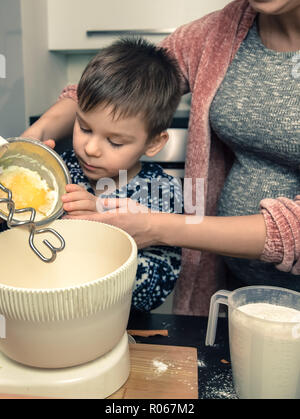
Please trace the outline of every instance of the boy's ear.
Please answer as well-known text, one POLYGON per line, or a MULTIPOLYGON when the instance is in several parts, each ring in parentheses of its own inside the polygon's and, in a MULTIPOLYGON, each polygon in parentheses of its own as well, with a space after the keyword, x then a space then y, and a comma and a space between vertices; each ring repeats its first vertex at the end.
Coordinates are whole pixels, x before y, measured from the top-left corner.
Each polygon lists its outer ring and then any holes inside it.
POLYGON ((169 138, 169 135, 167 131, 163 131, 163 132, 157 135, 149 141, 149 143, 144 154, 149 157, 153 157, 154 156, 159 152, 160 152, 167 142, 169 138))

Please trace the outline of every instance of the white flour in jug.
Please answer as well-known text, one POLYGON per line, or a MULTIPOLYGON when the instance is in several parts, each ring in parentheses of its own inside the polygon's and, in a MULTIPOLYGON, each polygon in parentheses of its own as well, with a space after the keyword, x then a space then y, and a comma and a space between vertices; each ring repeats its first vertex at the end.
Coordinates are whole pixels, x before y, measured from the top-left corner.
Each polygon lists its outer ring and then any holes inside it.
POLYGON ((235 387, 240 398, 300 398, 300 311, 282 306, 264 303, 256 303, 241 306, 233 310, 230 317, 230 343, 231 357, 235 387))
POLYGON ((279 322, 300 322, 300 311, 290 308, 282 306, 265 303, 255 303, 251 304, 247 304, 237 309, 249 315, 262 319, 279 322))

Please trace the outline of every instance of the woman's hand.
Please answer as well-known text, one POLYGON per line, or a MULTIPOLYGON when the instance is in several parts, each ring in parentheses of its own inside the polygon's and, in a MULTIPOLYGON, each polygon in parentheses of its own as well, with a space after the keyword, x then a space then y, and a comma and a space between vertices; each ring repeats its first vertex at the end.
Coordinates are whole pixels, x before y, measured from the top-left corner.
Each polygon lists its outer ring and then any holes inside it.
POLYGON ((32 140, 42 141, 43 139, 43 131, 38 126, 38 124, 33 124, 24 131, 20 136, 20 137, 28 139, 34 139, 32 140))
POLYGON ((37 128, 34 125, 30 127, 21 134, 20 137, 37 141, 42 141, 44 144, 53 149, 55 148, 55 141, 52 139, 43 140, 43 136, 44 136, 43 132, 37 128))
MULTIPOLYGON (((94 211, 82 213, 81 209, 79 214, 75 216, 75 210, 63 218, 74 219, 82 219, 101 222, 118 227, 128 232, 135 240, 139 249, 160 243, 158 243, 154 233, 154 215, 159 215, 151 213, 149 208, 139 204, 135 201, 130 199, 96 198, 96 202, 93 207, 94 211), (95 209, 96 206, 97 212, 95 209)), ((83 207, 82 203, 78 205, 83 207)))
POLYGON ((69 218, 81 218, 97 213, 97 209, 96 205, 97 197, 92 194, 87 192, 85 188, 75 184, 67 184, 66 187, 66 194, 61 197, 63 203, 63 207, 70 217, 69 218))
POLYGON ((44 144, 53 149, 55 148, 55 141, 53 139, 49 139, 42 142, 44 143, 44 144))
POLYGON ((72 134, 78 106, 76 101, 70 98, 65 98, 58 101, 50 108, 32 125, 25 130, 21 135, 22 137, 35 139, 40 141, 44 141, 50 139, 54 139, 55 142, 65 138, 69 138, 72 134))

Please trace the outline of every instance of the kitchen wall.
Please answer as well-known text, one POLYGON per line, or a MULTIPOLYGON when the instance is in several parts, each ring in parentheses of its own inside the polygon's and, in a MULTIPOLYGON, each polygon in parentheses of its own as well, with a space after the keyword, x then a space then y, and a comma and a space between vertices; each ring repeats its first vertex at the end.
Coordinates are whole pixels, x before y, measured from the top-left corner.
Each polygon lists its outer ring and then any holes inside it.
POLYGON ((21 14, 19 1, 11 0, 1 0, 0 5, 0 49, 2 68, 1 72, 3 77, 0 78, 0 135, 5 136, 10 136, 22 131, 25 125, 25 102, 23 66, 22 47, 21 14))
POLYGON ((50 53, 48 49, 47 26, 47 0, 0 0, 0 7, 0 62, 0 66, 5 61, 5 77, 0 77, 0 135, 6 137, 19 136, 29 124, 29 116, 42 113, 56 101, 59 91, 67 82, 67 58, 61 54, 50 53))
POLYGON ((67 61, 66 56, 59 54, 52 53, 48 51, 47 20, 47 0, 21 0, 21 14, 23 54, 23 66, 25 82, 24 86, 25 96, 26 121, 29 121, 29 117, 33 115, 38 115, 50 107, 56 100, 61 89, 67 82, 67 61))
POLYGON ((92 58, 94 57, 95 53, 81 53, 79 54, 68 54, 66 57, 67 75, 67 79, 69 84, 73 84, 78 83, 78 82, 85 67, 92 58))

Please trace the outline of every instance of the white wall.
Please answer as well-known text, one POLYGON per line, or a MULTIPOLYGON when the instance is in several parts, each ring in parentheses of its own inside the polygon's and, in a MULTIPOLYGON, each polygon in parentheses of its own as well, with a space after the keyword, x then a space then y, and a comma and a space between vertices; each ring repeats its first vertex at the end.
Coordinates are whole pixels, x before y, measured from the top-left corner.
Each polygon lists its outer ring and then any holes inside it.
POLYGON ((78 54, 69 54, 66 56, 67 62, 67 78, 68 84, 74 84, 78 83, 79 80, 83 71, 88 63, 96 53, 80 53, 82 54, 76 53, 78 54))
POLYGON ((22 36, 21 27, 20 0, 0 0, 0 53, 5 59, 5 78, 0 78, 0 135, 6 137, 16 136, 24 129, 25 123, 25 108, 24 85, 23 63, 22 54, 22 36))
POLYGON ((66 56, 59 54, 55 54, 48 51, 47 22, 47 0, 21 0, 21 15, 22 27, 23 55, 25 86, 25 98, 26 120, 33 115, 38 115, 46 110, 56 101, 61 90, 67 84, 67 61, 66 56))
POLYGON ((5 64, 5 75, 2 67, 0 73, 0 135, 7 137, 19 136, 29 124, 29 116, 41 114, 55 102, 60 91, 67 84, 67 56, 54 54, 48 51, 47 27, 47 0, 0 0, 0 65, 5 64))

